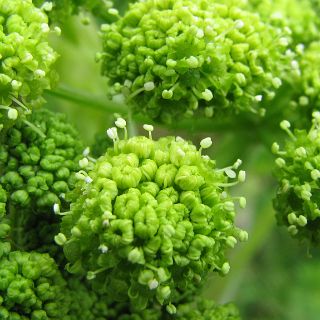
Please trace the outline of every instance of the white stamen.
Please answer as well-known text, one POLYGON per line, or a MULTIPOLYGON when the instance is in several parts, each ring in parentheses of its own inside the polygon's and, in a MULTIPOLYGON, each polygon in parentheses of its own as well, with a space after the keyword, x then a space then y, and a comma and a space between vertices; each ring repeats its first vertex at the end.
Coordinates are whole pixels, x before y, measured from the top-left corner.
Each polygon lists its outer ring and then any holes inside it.
POLYGON ((213 99, 213 95, 211 91, 212 90, 206 89, 205 90, 205 91, 201 93, 204 100, 209 101, 211 101, 213 99))
POLYGON ((115 124, 117 127, 122 129, 126 127, 126 121, 122 118, 117 118, 117 121, 116 119, 115 124))
POLYGON ((80 168, 84 168, 88 166, 89 162, 87 158, 84 158, 79 160, 79 164, 80 168))
POLYGON ((102 253, 107 253, 109 249, 106 245, 101 245, 100 244, 99 249, 102 253))
POLYGON ((240 29, 244 27, 244 22, 243 21, 239 19, 240 20, 236 20, 235 23, 235 28, 240 29))
POLYGON ((16 120, 18 117, 18 112, 17 110, 13 108, 9 108, 8 111, 7 115, 10 120, 16 120))
POLYGON ((152 290, 156 289, 158 287, 159 283, 156 279, 153 279, 149 281, 148 284, 149 289, 152 290))
POLYGON ((155 87, 155 85, 153 81, 149 81, 151 82, 146 82, 144 85, 144 89, 147 91, 152 91, 155 87))
POLYGON ((44 70, 38 69, 34 71, 35 76, 38 76, 36 77, 41 78, 45 77, 46 74, 44 70))
POLYGON ((258 102, 261 102, 263 97, 262 95, 257 95, 253 98, 258 102))
POLYGON ((205 138, 200 141, 200 144, 201 148, 206 149, 210 147, 211 147, 212 143, 212 139, 209 137, 205 138))
POLYGON ((53 206, 53 210, 55 214, 59 214, 60 212, 60 207, 58 203, 55 203, 53 206))
POLYGON ((109 128, 107 131, 107 133, 108 137, 114 141, 118 138, 117 129, 116 127, 111 127, 113 128, 109 128))
POLYGON ((143 125, 143 129, 149 132, 152 132, 154 129, 155 128, 151 125, 145 124, 143 125))

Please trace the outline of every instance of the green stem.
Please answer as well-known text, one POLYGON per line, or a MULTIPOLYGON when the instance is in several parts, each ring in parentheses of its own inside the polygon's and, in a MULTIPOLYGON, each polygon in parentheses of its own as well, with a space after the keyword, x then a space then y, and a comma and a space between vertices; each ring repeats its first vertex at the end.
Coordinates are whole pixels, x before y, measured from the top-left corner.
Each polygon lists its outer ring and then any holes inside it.
POLYGON ((127 106, 113 102, 109 100, 100 97, 94 96, 90 96, 72 88, 65 86, 60 87, 50 91, 46 91, 46 95, 49 96, 58 98, 78 104, 79 106, 83 106, 89 108, 95 109, 101 111, 111 113, 120 113, 127 114, 128 110, 127 106))

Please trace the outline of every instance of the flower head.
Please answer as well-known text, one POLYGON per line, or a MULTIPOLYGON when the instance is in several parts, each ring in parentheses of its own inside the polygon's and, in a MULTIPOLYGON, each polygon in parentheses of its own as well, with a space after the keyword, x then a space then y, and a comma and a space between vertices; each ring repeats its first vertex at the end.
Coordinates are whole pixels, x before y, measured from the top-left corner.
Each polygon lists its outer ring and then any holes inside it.
MULTIPOLYGON (((234 224, 235 207, 233 198, 224 189, 238 182, 228 182, 229 178, 223 169, 216 169, 215 162, 209 158, 204 159, 194 145, 180 138, 167 137, 156 140, 141 136, 131 138, 115 141, 114 146, 98 159, 94 167, 86 173, 92 180, 89 185, 80 179, 75 190, 70 193, 69 197, 72 201, 69 213, 63 218, 60 237, 64 236, 63 246, 66 257, 69 261, 67 268, 79 274, 87 275, 96 290, 108 293, 119 292, 119 299, 130 299, 133 305, 142 310, 150 303, 155 300, 173 310, 170 301, 178 288, 187 288, 198 279, 204 278, 211 269, 225 275, 230 268, 224 252, 230 247, 230 239, 240 240, 244 238, 234 224)), ((203 147, 208 147, 209 141, 203 147)))
POLYGON ((145 112, 152 118, 166 122, 170 122, 181 116, 192 116, 197 110, 201 113, 212 116, 213 112, 205 112, 209 106, 220 111, 229 106, 228 110, 257 112, 258 104, 255 97, 273 90, 279 85, 285 65, 289 59, 285 54, 285 42, 290 43, 285 35, 280 36, 280 29, 263 22, 258 15, 227 4, 220 4, 212 1, 170 0, 160 1, 146 0, 131 5, 126 14, 114 23, 102 27, 104 51, 101 55, 103 74, 109 78, 109 82, 113 86, 111 95, 125 94, 129 104, 139 111, 145 112), (266 43, 273 44, 266 47, 266 43), (129 80, 131 85, 127 86, 129 80))

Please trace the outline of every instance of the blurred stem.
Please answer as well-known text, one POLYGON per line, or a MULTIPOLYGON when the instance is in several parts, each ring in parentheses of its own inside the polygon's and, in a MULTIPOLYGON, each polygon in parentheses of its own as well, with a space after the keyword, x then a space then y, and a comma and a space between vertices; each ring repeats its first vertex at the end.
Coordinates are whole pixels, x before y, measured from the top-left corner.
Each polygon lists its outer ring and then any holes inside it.
POLYGON ((232 269, 237 272, 232 272, 227 278, 228 280, 224 282, 219 291, 222 292, 220 299, 225 302, 234 299, 237 291, 241 285, 242 279, 247 267, 257 251, 264 245, 270 232, 275 225, 275 221, 271 199, 274 192, 273 188, 270 188, 269 190, 261 195, 256 210, 259 214, 256 219, 249 233, 250 240, 242 246, 241 250, 238 250, 236 254, 232 258, 232 269))
POLYGON ((127 114, 128 110, 127 106, 120 104, 115 103, 109 100, 95 96, 91 96, 89 95, 74 89, 67 86, 60 86, 60 87, 50 91, 46 91, 46 95, 55 97, 76 103, 80 106, 82 106, 113 114, 114 113, 120 113, 127 114))
POLYGON ((138 135, 137 128, 137 126, 134 120, 133 119, 132 110, 129 109, 128 114, 128 131, 129 137, 133 137, 138 135))

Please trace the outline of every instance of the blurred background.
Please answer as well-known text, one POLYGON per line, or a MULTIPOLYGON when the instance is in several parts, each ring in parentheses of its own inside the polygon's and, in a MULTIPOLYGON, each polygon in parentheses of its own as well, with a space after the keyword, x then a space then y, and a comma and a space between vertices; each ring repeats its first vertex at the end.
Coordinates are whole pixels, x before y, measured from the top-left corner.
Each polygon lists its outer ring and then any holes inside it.
MULTIPOLYGON (((276 183, 272 176, 273 158, 270 149, 275 128, 279 128, 276 122, 273 126, 250 122, 233 125, 199 119, 191 119, 180 123, 176 123, 169 128, 156 125, 156 135, 178 135, 197 143, 206 136, 211 136, 215 144, 207 151, 217 162, 218 168, 232 164, 238 158, 243 159, 243 168, 247 173, 247 182, 232 190, 235 195, 244 195, 247 199, 247 209, 238 209, 237 225, 249 232, 249 242, 238 245, 231 255, 231 270, 227 277, 223 278, 213 275, 209 279, 204 288, 204 295, 221 303, 232 301, 240 308, 243 319, 255 320, 279 319, 286 320, 320 320, 320 253, 310 251, 304 243, 300 245, 290 238, 286 230, 277 226, 272 207, 272 200, 275 194, 276 183), (250 126, 256 126, 255 130, 251 130, 250 126)), ((69 20, 59 38, 53 36, 52 44, 61 55, 57 66, 60 76, 60 84, 54 91, 45 93, 49 109, 66 113, 70 121, 77 126, 83 139, 89 147, 93 145, 93 152, 99 155, 99 148, 105 148, 109 143, 105 130, 112 125, 116 113, 128 120, 127 107, 123 105, 117 105, 107 99, 107 81, 100 76, 99 66, 95 61, 95 54, 100 50, 99 27, 93 18, 88 26, 82 23, 83 17, 80 15, 69 20)), ((140 129, 145 120, 142 116, 130 115, 131 132, 145 134, 140 129)))

